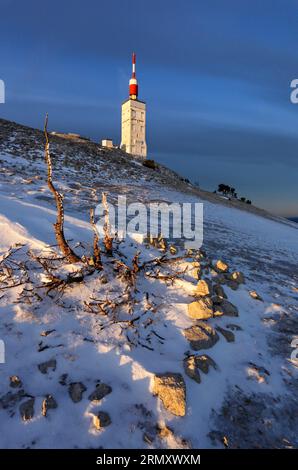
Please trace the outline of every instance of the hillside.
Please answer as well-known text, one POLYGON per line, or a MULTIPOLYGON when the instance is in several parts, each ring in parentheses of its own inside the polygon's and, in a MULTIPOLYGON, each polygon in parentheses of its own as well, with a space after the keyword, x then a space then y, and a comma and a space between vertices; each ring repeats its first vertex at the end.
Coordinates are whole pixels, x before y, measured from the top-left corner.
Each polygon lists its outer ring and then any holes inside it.
POLYGON ((101 244, 103 269, 98 271, 82 263, 68 264, 57 249, 53 228, 56 212, 53 196, 47 185, 43 132, 0 119, 0 337, 5 343, 6 363, 0 365, 0 419, 5 432, 0 434, 0 448, 102 447, 107 448, 203 448, 218 447, 243 448, 252 447, 285 448, 298 446, 296 415, 298 411, 297 362, 290 359, 293 351, 291 344, 298 331, 298 224, 274 217, 264 211, 199 190, 172 171, 160 165, 154 170, 144 167, 140 161, 118 150, 107 150, 92 142, 49 136, 53 170, 53 180, 64 196, 66 238, 80 256, 91 256, 93 235, 89 212, 100 201, 103 190, 114 203, 119 194, 127 196, 128 202, 204 202, 204 242, 201 250, 186 253, 178 242, 173 249, 143 242, 137 237, 129 237, 123 242, 115 242, 112 256, 105 255, 101 244), (194 311, 188 306, 195 301, 194 311))

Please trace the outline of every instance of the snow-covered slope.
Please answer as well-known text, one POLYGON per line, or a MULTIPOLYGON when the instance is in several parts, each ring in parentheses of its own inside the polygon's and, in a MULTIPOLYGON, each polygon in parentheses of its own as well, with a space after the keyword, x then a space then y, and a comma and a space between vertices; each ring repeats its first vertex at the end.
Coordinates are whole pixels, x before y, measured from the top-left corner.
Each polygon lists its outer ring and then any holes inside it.
POLYGON ((46 185, 42 133, 0 120, 0 227, 0 337, 5 343, 6 362, 0 365, 0 418, 1 424, 0 447, 58 448, 62 447, 125 448, 224 447, 297 447, 297 366, 290 359, 293 348, 290 343, 298 334, 298 232, 294 223, 282 222, 233 207, 227 202, 220 204, 211 196, 200 200, 200 194, 171 171, 164 168, 152 170, 119 151, 108 152, 92 143, 74 142, 52 137, 53 178, 65 196, 65 233, 71 244, 81 254, 90 254, 93 234, 89 221, 89 210, 98 201, 104 189, 112 202, 122 193, 132 201, 204 202, 204 238, 203 251, 186 254, 181 248, 176 254, 165 252, 169 263, 153 263, 154 259, 164 255, 160 250, 130 238, 118 244, 112 259, 103 255, 104 267, 103 271, 87 273, 83 263, 71 266, 60 259, 52 227, 55 220, 55 207, 52 195, 46 185), (195 299, 198 277, 212 281, 213 288, 221 282, 227 298, 238 310, 239 316, 216 316, 205 321, 218 333, 218 341, 209 348, 194 351, 184 331, 199 323, 188 316, 188 305, 195 299), (182 374, 186 389, 186 416, 174 416, 154 393, 154 375, 167 372, 182 374), (201 383, 197 383, 186 374, 184 360, 194 354, 210 356, 217 365, 206 373, 200 372, 201 383), (226 261, 230 273, 241 270, 246 282, 236 285, 216 272, 212 267, 217 259, 226 261), (83 282, 74 282, 50 290, 51 274, 67 281, 69 274, 79 271, 85 275, 83 282), (137 251, 141 268, 131 285, 120 260, 130 267, 137 251), (94 424, 94 416, 100 411, 108 413, 111 423, 99 431, 94 424), (100 400, 91 400, 98 383, 105 392, 100 400), (54 398, 54 407, 42 414, 48 394, 54 398), (22 383, 15 382, 10 385, 11 376, 17 376, 22 383), (256 291, 262 300, 252 298, 250 291, 256 291), (31 419, 22 419, 21 414, 29 414, 34 413, 31 419), (48 264, 50 274, 45 270, 44 261, 48 264))

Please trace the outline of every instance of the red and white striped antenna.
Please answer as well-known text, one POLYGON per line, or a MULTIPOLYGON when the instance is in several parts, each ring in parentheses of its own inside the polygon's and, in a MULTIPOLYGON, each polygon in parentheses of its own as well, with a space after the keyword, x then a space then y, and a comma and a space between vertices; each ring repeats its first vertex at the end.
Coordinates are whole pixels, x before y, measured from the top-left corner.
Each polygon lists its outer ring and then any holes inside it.
POLYGON ((138 96, 138 83, 136 77, 136 55, 133 51, 132 58, 132 77, 129 82, 129 94, 131 99, 135 99, 136 100, 138 96))

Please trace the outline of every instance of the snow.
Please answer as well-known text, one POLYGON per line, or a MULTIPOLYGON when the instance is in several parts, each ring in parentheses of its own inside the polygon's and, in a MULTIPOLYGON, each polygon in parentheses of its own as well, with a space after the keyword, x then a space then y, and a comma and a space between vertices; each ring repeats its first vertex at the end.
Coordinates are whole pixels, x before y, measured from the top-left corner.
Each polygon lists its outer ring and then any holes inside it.
MULTIPOLYGON (((219 317, 208 320, 211 325, 224 327, 231 322, 242 328, 235 332, 235 343, 228 343, 222 336, 212 349, 198 351, 210 355, 219 368, 201 376, 202 381, 199 385, 183 373, 183 360, 190 346, 182 331, 194 323, 187 315, 187 304, 192 301, 196 282, 191 258, 173 265, 173 270, 188 269, 174 284, 143 276, 137 282, 138 313, 148 312, 138 324, 139 344, 135 347, 125 340, 121 324, 91 313, 84 306, 84 302, 92 297, 99 299, 116 299, 123 296, 124 286, 122 281, 112 276, 107 266, 108 283, 101 283, 100 276, 92 275, 82 284, 72 285, 55 301, 48 296, 40 302, 29 304, 18 301, 23 285, 0 291, 0 338, 5 341, 6 363, 0 365, 0 398, 10 391, 14 393, 19 389, 9 389, 9 376, 16 375, 22 379, 24 392, 35 397, 35 413, 32 420, 23 423, 18 410, 19 402, 7 409, 0 409, 1 429, 0 448, 97 448, 192 447, 197 448, 224 447, 220 441, 213 442, 208 435, 217 425, 213 412, 219 414, 227 394, 238 387, 247 394, 253 393, 279 397, 289 393, 285 377, 297 378, 297 367, 290 360, 291 342, 298 330, 286 332, 286 347, 273 352, 271 337, 277 334, 276 324, 285 317, 297 322, 298 300, 293 288, 297 288, 298 232, 293 225, 279 222, 233 208, 197 199, 193 195, 153 182, 132 180, 126 172, 109 181, 111 198, 117 191, 117 182, 139 198, 173 202, 204 202, 204 248, 211 259, 225 259, 232 269, 242 271, 247 281, 235 291, 224 285, 228 299, 239 309, 239 318, 219 317), (158 398, 151 393, 154 374, 167 371, 182 373, 187 387, 187 414, 182 419, 167 412, 158 398), (72 403, 65 385, 58 383, 62 374, 68 374, 68 382, 82 382, 87 389, 79 403, 72 403), (175 434, 165 439, 155 439, 151 444, 143 440, 143 433, 158 423, 168 425, 175 434), (92 425, 93 413, 100 410, 109 412, 113 424, 98 432, 92 425), (112 386, 112 392, 96 404, 87 399, 99 381, 112 386), (50 410, 47 417, 41 416, 42 399, 48 394, 53 394, 59 408, 50 410), (41 375, 37 365, 54 357, 57 362, 57 369, 41 375), (251 299, 249 290, 256 290, 265 302, 251 299), (268 376, 255 368, 251 362, 271 372, 268 376), (154 306, 151 310, 146 303, 145 292, 154 306), (54 330, 47 336, 40 336, 44 330, 54 330), (149 318, 153 324, 145 325, 149 318)), ((48 253, 55 241, 52 226, 55 220, 55 208, 45 182, 39 179, 27 184, 22 170, 28 163, 28 159, 1 152, 0 156, 5 172, 1 174, 0 199, 1 261, 11 246, 17 247, 12 259, 32 265, 33 286, 46 280, 45 274, 34 265, 28 254, 30 248, 35 254, 48 253), (48 198, 40 199, 41 193, 48 198)), ((65 204, 65 232, 72 245, 83 243, 82 252, 91 251, 92 235, 88 212, 83 213, 80 201, 83 183, 77 190, 69 188, 75 171, 67 169, 59 177, 69 204, 65 204)), ((129 237, 118 248, 127 258, 128 265, 138 249, 141 261, 160 255, 159 250, 147 249, 138 237, 129 237)), ((30 163, 30 175, 46 173, 42 159, 30 163)), ((287 436, 288 431, 277 419, 273 424, 281 435, 287 436)), ((77 269, 73 264, 58 271, 63 274, 77 269)), ((124 310, 120 312, 124 319, 128 313, 124 310)), ((93 196, 85 197, 89 205, 93 196)))

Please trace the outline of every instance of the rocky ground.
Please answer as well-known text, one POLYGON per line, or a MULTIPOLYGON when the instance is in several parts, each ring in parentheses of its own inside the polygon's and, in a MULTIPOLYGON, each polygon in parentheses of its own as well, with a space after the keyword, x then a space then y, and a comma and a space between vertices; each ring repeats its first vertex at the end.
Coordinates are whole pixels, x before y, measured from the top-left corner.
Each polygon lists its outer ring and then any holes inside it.
POLYGON ((1 217, 0 338, 6 341, 6 364, 0 364, 0 416, 6 432, 0 436, 1 447, 136 447, 171 448, 175 447, 286 448, 297 447, 297 363, 291 359, 291 343, 298 335, 298 256, 297 229, 294 223, 279 220, 260 210, 199 191, 166 168, 149 169, 123 152, 106 150, 91 142, 69 140, 51 136, 50 143, 55 181, 64 195, 66 235, 74 249, 82 256, 92 253, 92 231, 89 221, 89 210, 99 201, 102 191, 107 191, 110 202, 124 194, 132 201, 204 202, 204 243, 200 250, 186 251, 178 241, 128 239, 123 242, 114 242, 113 257, 103 254, 103 269, 99 271, 82 262, 74 265, 65 262, 57 250, 51 224, 55 221, 55 205, 45 182, 46 169, 43 157, 44 136, 41 132, 0 120, 0 209, 1 217))

